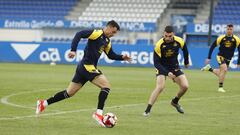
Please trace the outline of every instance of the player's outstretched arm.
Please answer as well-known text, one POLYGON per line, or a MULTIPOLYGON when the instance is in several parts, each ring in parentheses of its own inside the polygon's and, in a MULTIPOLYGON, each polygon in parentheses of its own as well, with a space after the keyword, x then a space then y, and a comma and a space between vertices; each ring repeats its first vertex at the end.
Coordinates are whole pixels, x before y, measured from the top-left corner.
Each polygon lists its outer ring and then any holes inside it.
POLYGON ((111 45, 111 43, 109 43, 107 47, 106 47, 104 51, 105 53, 108 57, 109 58, 113 60, 122 60, 126 61, 131 62, 131 57, 129 57, 129 56, 125 54, 126 55, 120 55, 115 53, 112 48, 111 45))
POLYGON ((126 54, 125 54, 123 55, 122 56, 122 57, 124 61, 128 61, 130 63, 132 60, 133 59, 126 54))
POLYGON ((208 57, 205 61, 205 64, 209 64, 210 62, 211 56, 213 51, 217 45, 217 39, 211 46, 209 50, 208 57))
POLYGON ((76 52, 74 51, 70 51, 68 54, 69 59, 70 58, 74 58, 76 54, 76 52))
POLYGON ((185 68, 188 68, 189 66, 189 54, 188 49, 185 43, 182 49, 184 57, 184 62, 185 68))

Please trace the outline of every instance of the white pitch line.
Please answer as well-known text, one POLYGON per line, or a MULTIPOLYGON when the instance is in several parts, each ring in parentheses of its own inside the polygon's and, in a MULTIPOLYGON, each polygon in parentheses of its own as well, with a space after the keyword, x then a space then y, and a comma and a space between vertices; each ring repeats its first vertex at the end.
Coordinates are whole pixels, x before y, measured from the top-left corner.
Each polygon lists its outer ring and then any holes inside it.
MULTIPOLYGON (((62 88, 49 88, 47 89, 41 89, 30 91, 26 91, 13 94, 11 94, 1 98, 0 102, 6 105, 12 106, 15 107, 29 109, 34 110, 36 109, 35 106, 30 107, 28 106, 21 105, 14 103, 9 102, 8 99, 11 97, 20 95, 25 94, 37 93, 38 92, 47 91, 60 89, 62 88)), ((51 111, 55 111, 55 112, 59 110, 53 110, 51 111)), ((127 89, 133 89, 131 88, 124 88, 127 89)), ((113 88, 116 89, 121 89, 119 88, 113 88)), ((135 88, 138 89, 143 89, 141 88, 135 88)))
MULTIPOLYGON (((45 113, 39 115, 41 116, 48 116, 64 114, 73 113, 89 111, 92 111, 96 109, 94 108, 90 108, 92 109, 83 109, 68 111, 64 111, 52 113, 45 113)), ((240 95, 234 95, 230 96, 223 96, 215 97, 217 96, 212 97, 198 98, 183 99, 182 101, 192 101, 207 100, 216 99, 233 98, 240 97, 240 95)), ((33 118, 38 116, 36 115, 27 115, 25 116, 20 116, 8 117, 0 118, 0 121, 9 120, 15 120, 27 118, 33 118)), ((143 105, 146 105, 146 103, 140 103, 138 104, 133 104, 121 105, 117 106, 105 107, 106 108, 114 108, 131 107, 143 105)), ((167 103, 170 101, 168 100, 164 100, 159 103, 167 103)))
POLYGON ((15 107, 29 109, 35 109, 33 110, 37 109, 35 107, 31 107, 22 105, 19 105, 14 103, 10 103, 8 100, 9 98, 15 96, 19 95, 32 93, 44 91, 48 91, 58 89, 60 88, 50 88, 48 89, 41 89, 32 91, 28 91, 12 94, 1 98, 1 103, 15 107))

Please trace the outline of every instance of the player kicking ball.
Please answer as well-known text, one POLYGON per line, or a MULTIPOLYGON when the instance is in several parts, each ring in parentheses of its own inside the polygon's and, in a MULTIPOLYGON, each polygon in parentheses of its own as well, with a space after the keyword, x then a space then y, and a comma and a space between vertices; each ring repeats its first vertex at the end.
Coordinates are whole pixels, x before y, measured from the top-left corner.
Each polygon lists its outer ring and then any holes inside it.
POLYGON ((67 89, 64 90, 57 93, 52 97, 51 97, 46 100, 38 100, 37 103, 36 114, 39 114, 45 110, 47 106, 62 100, 72 97, 76 93, 83 87, 85 83, 89 81, 101 89, 98 98, 98 103, 96 112, 93 114, 93 118, 98 122, 100 126, 105 127, 103 120, 103 111, 104 105, 110 91, 110 83, 106 77, 101 71, 97 69, 97 64, 100 57, 103 51, 110 59, 117 60, 122 60, 130 62, 131 58, 126 55, 119 55, 114 52, 111 45, 110 38, 114 36, 120 29, 119 25, 113 20, 108 22, 105 28, 97 30, 95 29, 87 30, 83 30, 77 33, 72 41, 71 50, 68 55, 69 59, 75 57, 77 49, 78 44, 81 38, 88 38, 87 44, 84 50, 84 55, 82 60, 78 63, 75 74, 67 89))

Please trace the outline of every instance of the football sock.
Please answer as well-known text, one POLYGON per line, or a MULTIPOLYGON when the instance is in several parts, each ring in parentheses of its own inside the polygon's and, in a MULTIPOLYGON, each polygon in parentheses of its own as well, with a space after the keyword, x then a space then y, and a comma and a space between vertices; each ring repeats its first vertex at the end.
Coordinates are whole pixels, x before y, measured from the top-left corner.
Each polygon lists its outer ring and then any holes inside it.
POLYGON ((109 88, 102 88, 99 94, 98 99, 98 104, 97 109, 103 110, 104 104, 105 104, 105 100, 107 99, 108 94, 110 90, 109 88))
POLYGON ((57 102, 70 97, 67 92, 67 90, 63 90, 63 91, 57 93, 52 97, 51 97, 48 99, 47 100, 48 105, 52 104, 53 103, 57 102))
POLYGON ((172 102, 176 104, 178 104, 178 102, 180 98, 176 97, 173 99, 172 98, 172 102))
POLYGON ((213 68, 209 68, 209 71, 212 72, 213 72, 213 68))
POLYGON ((223 87, 223 83, 219 83, 219 88, 222 88, 223 87))
POLYGON ((145 111, 147 113, 149 113, 151 111, 152 105, 150 104, 149 103, 145 111))
POLYGON ((97 109, 96 113, 100 115, 103 115, 103 110, 99 109, 97 109))

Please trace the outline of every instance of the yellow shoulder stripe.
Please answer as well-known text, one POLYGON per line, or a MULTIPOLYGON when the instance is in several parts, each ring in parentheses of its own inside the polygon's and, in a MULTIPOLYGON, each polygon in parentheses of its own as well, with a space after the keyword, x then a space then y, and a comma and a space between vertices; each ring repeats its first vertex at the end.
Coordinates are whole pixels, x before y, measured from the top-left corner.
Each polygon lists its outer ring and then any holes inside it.
POLYGON ((156 44, 154 50, 157 54, 160 58, 161 56, 161 46, 164 41, 162 37, 156 44))
POLYGON ((232 36, 235 38, 236 42, 236 46, 237 48, 240 44, 240 40, 238 36, 234 35, 232 36))
POLYGON ((90 36, 88 38, 92 40, 95 40, 101 36, 103 32, 102 30, 94 30, 90 36))
POLYGON ((111 42, 109 42, 107 46, 105 48, 105 52, 108 54, 111 48, 111 42))
POLYGON ((219 45, 224 37, 226 36, 224 35, 222 35, 217 38, 217 43, 215 44, 219 45))
POLYGON ((185 43, 184 44, 184 40, 181 38, 177 36, 174 36, 174 40, 178 42, 180 44, 181 48, 183 48, 185 43))

